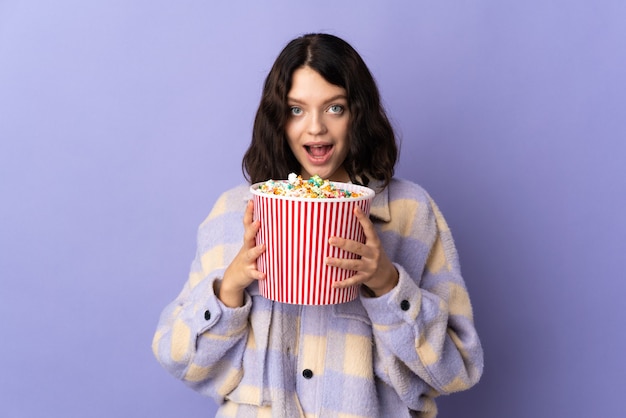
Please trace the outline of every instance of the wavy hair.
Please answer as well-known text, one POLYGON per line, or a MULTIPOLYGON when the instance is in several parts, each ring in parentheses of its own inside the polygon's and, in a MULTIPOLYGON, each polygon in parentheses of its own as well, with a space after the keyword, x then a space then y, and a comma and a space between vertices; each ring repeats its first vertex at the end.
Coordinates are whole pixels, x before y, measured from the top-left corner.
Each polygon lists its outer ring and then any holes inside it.
POLYGON ((299 174, 301 167, 291 150, 286 137, 285 128, 289 114, 287 96, 291 88, 293 72, 302 67, 309 67, 317 71, 327 82, 345 88, 350 115, 350 126, 348 131, 349 152, 343 165, 352 182, 367 185, 371 179, 382 181, 386 187, 393 175, 399 152, 394 132, 380 100, 380 95, 374 79, 361 57, 349 44, 340 38, 329 34, 308 34, 290 41, 278 56, 266 78, 259 106, 255 117, 251 143, 243 157, 242 170, 246 179, 252 184, 270 179, 285 179, 291 171, 299 174))

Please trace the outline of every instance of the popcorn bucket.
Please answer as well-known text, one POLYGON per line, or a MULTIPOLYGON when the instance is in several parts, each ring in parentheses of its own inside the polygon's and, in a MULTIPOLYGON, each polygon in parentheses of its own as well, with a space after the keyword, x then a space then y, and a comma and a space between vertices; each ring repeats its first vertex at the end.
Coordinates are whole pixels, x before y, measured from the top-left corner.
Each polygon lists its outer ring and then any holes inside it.
POLYGON ((342 289, 331 288, 333 283, 353 276, 357 272, 326 265, 325 261, 327 257, 354 259, 358 256, 327 244, 330 237, 336 236, 365 243, 365 238, 362 226, 354 214, 354 210, 357 205, 368 215, 375 192, 366 187, 345 183, 331 182, 339 189, 362 193, 359 197, 321 198, 281 196, 262 192, 257 189, 262 183, 253 184, 250 189, 253 195, 254 211, 254 220, 260 220, 260 229, 256 236, 256 244, 266 244, 266 250, 257 260, 258 269, 266 274, 267 279, 259 281, 260 293, 268 299, 284 303, 308 305, 323 305, 349 302, 358 296, 358 285, 342 289))

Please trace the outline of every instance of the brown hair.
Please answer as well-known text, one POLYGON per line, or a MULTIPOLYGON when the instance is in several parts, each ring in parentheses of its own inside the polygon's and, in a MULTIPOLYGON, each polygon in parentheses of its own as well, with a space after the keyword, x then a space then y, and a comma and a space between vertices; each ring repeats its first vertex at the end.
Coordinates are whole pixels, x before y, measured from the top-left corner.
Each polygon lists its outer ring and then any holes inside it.
POLYGON ((392 178, 398 155, 398 149, 394 132, 381 103, 378 88, 368 68, 358 53, 345 41, 333 35, 325 34, 308 34, 292 40, 280 53, 266 78, 259 107, 255 118, 251 143, 243 158, 242 169, 247 180, 252 183, 273 179, 284 179, 292 172, 299 173, 301 168, 287 142, 285 128, 289 112, 287 95, 291 88, 293 72, 306 65, 319 73, 325 80, 346 90, 350 116, 350 127, 348 137, 350 149, 343 165, 352 182, 367 185, 371 178, 382 181, 386 186, 392 178))

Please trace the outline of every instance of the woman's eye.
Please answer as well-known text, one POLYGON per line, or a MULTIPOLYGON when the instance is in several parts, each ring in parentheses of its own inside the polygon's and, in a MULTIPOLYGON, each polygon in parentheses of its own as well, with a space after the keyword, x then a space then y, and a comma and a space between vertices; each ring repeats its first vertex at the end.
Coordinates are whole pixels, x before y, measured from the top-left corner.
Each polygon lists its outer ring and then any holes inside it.
POLYGON ((297 115, 301 115, 303 111, 302 110, 302 109, 296 106, 292 106, 290 109, 291 114, 297 116, 297 115))
POLYGON ((336 114, 340 114, 343 113, 344 109, 345 108, 341 105, 331 105, 328 109, 330 113, 336 114))

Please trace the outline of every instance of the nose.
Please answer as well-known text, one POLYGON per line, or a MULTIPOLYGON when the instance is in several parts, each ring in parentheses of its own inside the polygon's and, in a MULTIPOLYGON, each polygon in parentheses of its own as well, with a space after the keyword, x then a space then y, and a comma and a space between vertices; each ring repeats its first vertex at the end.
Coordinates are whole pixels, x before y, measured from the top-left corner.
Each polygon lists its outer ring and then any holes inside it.
POLYGON ((318 112, 312 112, 309 116, 308 133, 315 136, 324 134, 326 131, 326 126, 324 122, 323 115, 318 112))

